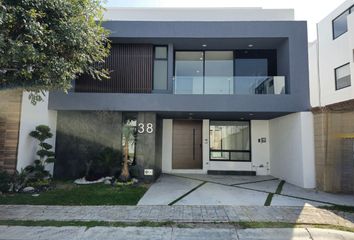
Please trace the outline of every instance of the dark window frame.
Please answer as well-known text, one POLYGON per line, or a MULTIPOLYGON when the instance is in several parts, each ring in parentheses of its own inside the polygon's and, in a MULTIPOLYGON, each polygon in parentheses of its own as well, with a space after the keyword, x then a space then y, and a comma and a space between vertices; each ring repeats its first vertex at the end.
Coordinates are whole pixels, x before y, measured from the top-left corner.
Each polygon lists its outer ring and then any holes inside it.
POLYGON ((334 40, 345 34, 347 31, 348 33, 348 30, 344 32, 337 36, 335 36, 334 29, 334 22, 344 14, 345 14, 347 11, 349 16, 353 11, 352 10, 354 7, 354 5, 353 5, 351 6, 344 11, 342 12, 336 17, 332 20, 332 34, 333 40, 334 40))
POLYGON ((252 162, 252 150, 251 127, 251 121, 249 120, 210 120, 209 123, 213 121, 236 122, 248 122, 249 128, 249 146, 250 146, 249 150, 219 150, 211 149, 210 134, 210 128, 211 124, 209 124, 209 161, 222 162, 252 162), (231 160, 231 153, 234 152, 249 153, 249 160, 231 160), (227 160, 218 159, 214 159, 211 157, 211 153, 214 152, 228 152, 229 154, 229 159, 227 160))
MULTIPOLYGON (((347 63, 346 63, 340 66, 335 68, 334 71, 335 87, 336 92, 338 90, 340 90, 351 86, 351 82, 350 80, 350 84, 344 87, 338 88, 337 81, 337 76, 336 71, 341 68, 345 66, 349 65, 350 68, 350 62, 349 62, 347 63)), ((350 73, 349 76, 351 77, 350 73)), ((350 79, 351 81, 351 78, 350 79)))
POLYGON ((168 45, 154 45, 153 48, 153 56, 152 73, 152 91, 155 92, 167 92, 169 88, 168 75, 168 55, 169 48, 168 50, 168 45), (166 61, 167 65, 166 78, 166 89, 155 89, 154 79, 155 71, 154 72, 155 66, 155 60, 166 61), (156 55, 156 48, 159 47, 165 47, 166 49, 166 58, 157 58, 156 55))

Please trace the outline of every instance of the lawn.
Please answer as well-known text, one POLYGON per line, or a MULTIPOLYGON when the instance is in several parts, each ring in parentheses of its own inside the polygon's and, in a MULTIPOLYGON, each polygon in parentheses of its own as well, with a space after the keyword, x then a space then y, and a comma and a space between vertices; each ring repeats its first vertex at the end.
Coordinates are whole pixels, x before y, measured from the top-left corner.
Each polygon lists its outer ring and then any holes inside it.
POLYGON ((56 187, 55 189, 40 193, 40 195, 36 197, 32 196, 32 194, 21 193, 0 195, 0 204, 17 204, 40 205, 136 205, 139 200, 144 194, 148 188, 147 185, 131 186, 113 186, 101 184, 85 185, 76 185, 72 183, 56 183, 56 187))

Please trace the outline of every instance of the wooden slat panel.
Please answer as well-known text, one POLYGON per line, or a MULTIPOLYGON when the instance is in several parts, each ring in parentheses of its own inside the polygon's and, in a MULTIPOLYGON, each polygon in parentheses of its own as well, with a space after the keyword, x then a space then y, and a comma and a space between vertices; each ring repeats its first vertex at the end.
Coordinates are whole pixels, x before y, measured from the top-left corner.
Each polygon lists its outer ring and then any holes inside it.
POLYGON ((0 168, 11 172, 15 171, 17 158, 18 137, 19 133, 20 120, 21 100, 21 91, 12 90, 6 91, 2 90, 4 91, 0 91, 0 96, 2 100, 0 102, 0 168))
POLYGON ((75 89, 76 92, 91 92, 114 93, 151 93, 152 89, 153 73, 153 45, 137 44, 112 44, 111 49, 111 53, 103 66, 111 71, 110 75, 110 79, 101 81, 95 80, 86 74, 82 75, 76 80, 75 89))

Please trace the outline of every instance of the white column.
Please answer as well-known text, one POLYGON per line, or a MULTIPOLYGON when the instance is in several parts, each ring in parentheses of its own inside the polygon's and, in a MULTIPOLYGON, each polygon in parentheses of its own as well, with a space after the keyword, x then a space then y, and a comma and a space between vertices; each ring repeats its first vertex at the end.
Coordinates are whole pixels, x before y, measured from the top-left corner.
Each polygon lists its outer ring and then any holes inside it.
POLYGON ((173 120, 171 119, 163 119, 163 123, 162 140, 162 172, 166 173, 170 173, 172 170, 172 140, 173 124, 173 120))
MULTIPOLYGON (((57 118, 57 111, 48 110, 48 94, 46 91, 46 96, 44 97, 42 102, 39 102, 35 105, 32 104, 28 98, 28 92, 23 92, 22 102, 21 109, 21 116, 18 151, 17 164, 16 169, 19 171, 29 165, 33 163, 34 160, 38 158, 36 154, 39 148, 38 147, 39 142, 35 139, 29 136, 29 133, 34 130, 36 126, 41 125, 46 125, 50 127, 53 137, 47 141, 47 142, 53 146, 53 151, 55 151, 56 130, 57 118)), ((48 164, 47 169, 53 174, 53 170, 54 164, 48 164)))

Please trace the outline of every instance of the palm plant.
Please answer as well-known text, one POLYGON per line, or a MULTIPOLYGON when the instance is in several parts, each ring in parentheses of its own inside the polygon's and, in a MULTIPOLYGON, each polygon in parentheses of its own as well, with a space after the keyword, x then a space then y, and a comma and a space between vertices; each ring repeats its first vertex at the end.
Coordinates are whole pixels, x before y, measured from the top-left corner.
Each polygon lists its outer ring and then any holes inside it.
POLYGON ((122 132, 124 144, 124 156, 123 165, 119 179, 124 182, 128 181, 130 179, 129 166, 128 168, 129 160, 129 144, 133 143, 135 140, 136 131, 135 127, 129 126, 130 125, 127 125, 123 126, 122 132))

